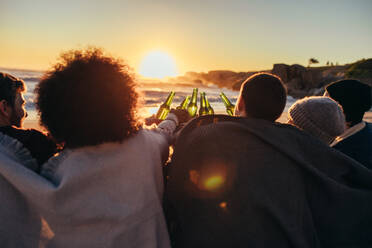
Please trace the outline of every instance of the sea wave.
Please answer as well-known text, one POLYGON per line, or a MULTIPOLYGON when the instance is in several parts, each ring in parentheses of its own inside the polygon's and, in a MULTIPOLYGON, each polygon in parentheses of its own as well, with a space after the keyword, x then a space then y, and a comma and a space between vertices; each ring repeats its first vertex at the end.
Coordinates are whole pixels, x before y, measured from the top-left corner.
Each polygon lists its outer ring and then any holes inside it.
POLYGON ((33 76, 30 76, 26 77, 21 77, 22 80, 26 82, 33 83, 38 83, 41 79, 41 77, 37 76, 35 76, 31 77, 33 76))
MULTIPOLYGON (((214 85, 204 85, 193 82, 180 82, 176 83, 170 82, 165 82, 158 80, 140 80, 138 86, 138 90, 141 96, 140 99, 142 99, 141 104, 146 108, 150 108, 157 109, 159 105, 165 101, 170 91, 175 91, 172 107, 178 106, 186 96, 191 96, 193 88, 198 88, 199 92, 205 92, 209 101, 215 110, 224 112, 224 106, 220 97, 220 93, 222 90, 234 105, 239 93, 228 89, 221 89, 214 85)), ((13 69, 8 69, 0 68, 0 71, 9 73, 24 80, 27 86, 27 92, 25 95, 26 103, 26 110, 30 112, 36 112, 35 103, 35 98, 34 89, 41 78, 43 73, 42 71, 36 71, 13 69)), ((297 100, 292 97, 288 96, 285 111, 297 100)), ((199 95, 198 97, 198 103, 199 101, 199 95)))

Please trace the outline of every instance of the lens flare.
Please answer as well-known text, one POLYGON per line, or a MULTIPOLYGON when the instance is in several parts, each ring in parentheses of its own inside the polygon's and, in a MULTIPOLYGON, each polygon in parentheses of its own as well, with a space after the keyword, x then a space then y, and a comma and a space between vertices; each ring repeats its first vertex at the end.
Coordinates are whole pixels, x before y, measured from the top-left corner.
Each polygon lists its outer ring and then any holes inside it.
POLYGON ((223 177, 219 175, 214 175, 216 176, 212 176, 208 178, 207 178, 204 184, 205 188, 208 190, 215 190, 219 188, 224 183, 224 179, 223 177))

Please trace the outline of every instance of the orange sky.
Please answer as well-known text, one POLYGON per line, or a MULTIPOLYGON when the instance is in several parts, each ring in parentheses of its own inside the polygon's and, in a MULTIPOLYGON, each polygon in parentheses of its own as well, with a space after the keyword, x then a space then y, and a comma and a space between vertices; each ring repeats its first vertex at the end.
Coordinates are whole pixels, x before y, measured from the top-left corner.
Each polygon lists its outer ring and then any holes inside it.
POLYGON ((132 1, 69 0, 65 1, 27 0, 2 0, 0 4, 0 28, 2 35, 0 42, 0 67, 35 69, 47 69, 53 64, 60 53, 70 49, 83 48, 89 45, 101 47, 112 55, 121 57, 137 70, 141 62, 148 52, 154 50, 162 50, 168 53, 174 58, 180 73, 188 71, 205 71, 217 69, 227 69, 239 71, 270 69, 273 63, 295 63, 306 64, 309 57, 316 57, 322 65, 328 61, 346 63, 372 56, 372 33, 370 27, 372 20, 372 1, 310 1, 306 2, 292 1, 258 1, 242 0, 222 1, 218 0, 192 1, 166 1, 156 2, 144 0, 132 1))

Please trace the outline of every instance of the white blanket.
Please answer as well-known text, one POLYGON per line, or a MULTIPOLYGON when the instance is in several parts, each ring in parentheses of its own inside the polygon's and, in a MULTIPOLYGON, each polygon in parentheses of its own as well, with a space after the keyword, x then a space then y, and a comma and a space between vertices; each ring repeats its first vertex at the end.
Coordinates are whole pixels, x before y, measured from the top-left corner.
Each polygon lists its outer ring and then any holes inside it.
MULTIPOLYGON (((0 221, 0 247, 169 247, 169 240, 162 208, 162 199, 163 187, 161 163, 168 153, 168 138, 166 133, 148 130, 142 130, 135 135, 122 143, 109 143, 96 146, 64 151, 51 159, 43 166, 43 173, 44 178, 23 166, 13 157, 6 153, 0 152, 0 221)), ((0 151, 10 143, 6 140, 0 144, 0 151)))

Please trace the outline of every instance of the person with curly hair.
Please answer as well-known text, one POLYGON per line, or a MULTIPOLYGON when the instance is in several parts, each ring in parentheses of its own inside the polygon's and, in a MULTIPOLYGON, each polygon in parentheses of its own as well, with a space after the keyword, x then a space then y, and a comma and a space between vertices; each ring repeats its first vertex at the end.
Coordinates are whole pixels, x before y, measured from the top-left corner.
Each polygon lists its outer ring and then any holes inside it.
POLYGON ((36 105, 40 115, 40 122, 65 149, 44 164, 41 174, 44 178, 36 178, 24 175, 26 183, 18 181, 20 171, 11 174, 9 167, 5 172, 18 189, 31 205, 32 209, 42 217, 41 239, 50 247, 170 247, 167 229, 162 207, 163 184, 162 165, 168 157, 170 141, 179 122, 176 114, 172 113, 154 129, 141 128, 136 114, 138 94, 135 89, 136 83, 127 66, 118 60, 105 55, 98 48, 82 51, 71 51, 62 55, 61 61, 43 76, 36 89, 36 105))

